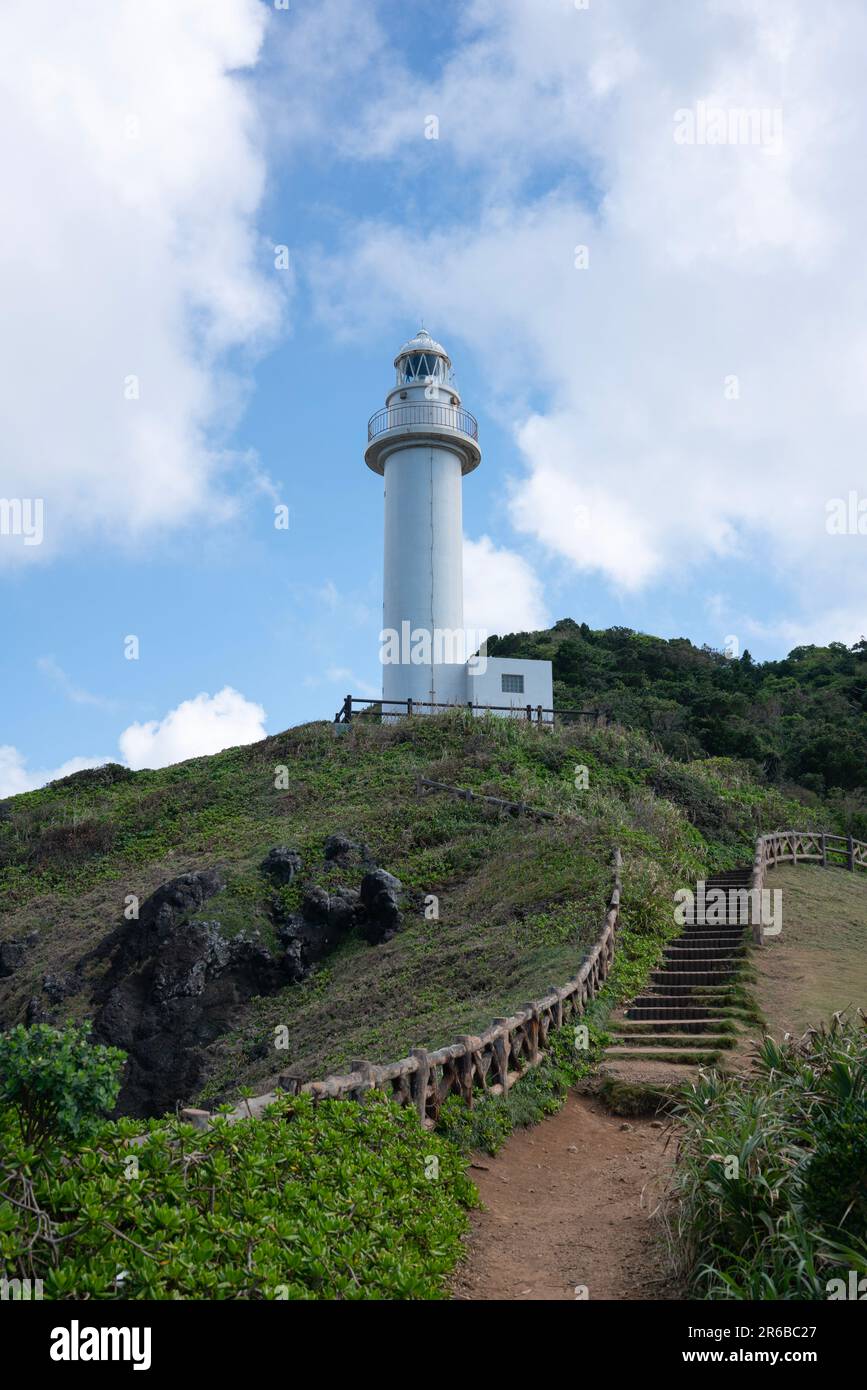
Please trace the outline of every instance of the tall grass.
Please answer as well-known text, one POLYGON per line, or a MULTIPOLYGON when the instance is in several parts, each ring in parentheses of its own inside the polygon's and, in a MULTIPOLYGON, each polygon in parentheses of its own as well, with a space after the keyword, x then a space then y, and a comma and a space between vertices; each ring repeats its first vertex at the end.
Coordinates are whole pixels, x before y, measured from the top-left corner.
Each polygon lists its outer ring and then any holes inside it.
POLYGON ((830 1280, 867 1277, 867 1031, 861 1011, 855 1020, 835 1015, 830 1026, 808 1031, 801 1039, 786 1038, 780 1046, 767 1037, 758 1049, 755 1074, 749 1077, 704 1073, 689 1089, 675 1115, 683 1130, 665 1207, 672 1258, 694 1297, 711 1299, 806 1300, 828 1298, 830 1280))

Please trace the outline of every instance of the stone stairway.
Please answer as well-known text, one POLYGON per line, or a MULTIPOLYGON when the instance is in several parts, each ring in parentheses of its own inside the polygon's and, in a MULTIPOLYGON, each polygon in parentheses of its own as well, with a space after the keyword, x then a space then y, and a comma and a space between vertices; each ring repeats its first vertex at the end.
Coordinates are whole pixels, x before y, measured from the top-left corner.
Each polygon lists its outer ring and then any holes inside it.
MULTIPOLYGON (((666 946, 659 966, 652 972, 648 986, 626 1006, 613 1015, 607 1030, 615 1039, 603 1056, 603 1074, 643 1080, 674 1080, 690 1073, 680 1069, 717 1063, 734 1044, 738 1034, 739 977, 746 958, 750 929, 728 919, 722 925, 703 925, 688 915, 681 935, 666 946)), ((751 869, 746 868, 717 873, 706 880, 706 890, 751 887, 751 869)))

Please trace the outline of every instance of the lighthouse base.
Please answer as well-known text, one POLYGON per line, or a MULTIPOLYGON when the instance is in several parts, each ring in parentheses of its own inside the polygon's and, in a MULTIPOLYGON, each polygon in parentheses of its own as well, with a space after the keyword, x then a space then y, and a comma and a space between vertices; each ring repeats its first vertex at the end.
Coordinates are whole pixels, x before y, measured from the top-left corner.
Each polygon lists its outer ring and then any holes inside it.
MULTIPOLYGON (((387 666, 383 687, 383 700, 398 705, 412 699, 415 714, 437 713, 449 705, 472 707, 481 714, 487 711, 506 716, 525 713, 528 705, 536 718, 542 709, 542 722, 550 722, 553 711, 553 674, 551 661, 508 658, 491 658, 479 656, 462 665, 452 664, 431 667, 387 666)), ((382 714, 386 717, 392 712, 386 704, 382 714)))

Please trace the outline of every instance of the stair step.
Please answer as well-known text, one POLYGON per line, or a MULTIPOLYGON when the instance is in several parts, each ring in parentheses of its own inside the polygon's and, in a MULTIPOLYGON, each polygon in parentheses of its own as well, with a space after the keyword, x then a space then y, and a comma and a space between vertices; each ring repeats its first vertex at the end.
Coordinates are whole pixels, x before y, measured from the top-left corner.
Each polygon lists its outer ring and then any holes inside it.
POLYGON ((645 992, 651 993, 656 997, 668 993, 673 997, 681 999, 686 997, 695 998, 706 998, 710 1000, 734 999, 735 985, 726 983, 711 985, 699 985, 683 983, 678 975, 674 973, 665 987, 652 984, 646 987, 645 992))
POLYGON ((680 958, 664 958, 660 963, 658 970, 666 973, 674 980, 681 976, 699 972, 711 972, 728 971, 731 975, 739 963, 736 958, 702 956, 698 957, 684 956, 680 958))
POLYGON ((636 1036, 653 1037, 677 1024, 676 1031, 680 1033, 690 1033, 700 1036, 705 1033, 718 1031, 727 1020, 725 1016, 681 1019, 665 1018, 639 1021, 627 1018, 621 1022, 609 1024, 608 1032, 631 1037, 636 1036))
POLYGON ((706 928, 706 929, 684 931, 679 937, 670 941, 667 946, 713 944, 744 946, 748 944, 744 930, 740 929, 728 931, 717 929, 706 928))
POLYGON ((736 978, 738 972, 732 970, 676 971, 657 970, 652 973, 651 979, 654 984, 672 984, 674 977, 684 984, 701 985, 719 984, 736 978))
POLYGON ((718 1019, 729 1015, 732 1005, 710 1005, 703 1001, 685 1000, 659 999, 651 998, 630 1001, 627 1007, 656 1010, 663 1010, 686 1017, 714 1018, 718 1019), (689 1010, 688 1014, 682 1011, 689 1010))
MULTIPOLYGON (((621 1035, 618 1039, 618 1045, 646 1049, 675 1048, 679 1046, 688 1051, 695 1049, 707 1051, 731 1047, 734 1040, 732 1034, 722 1034, 680 1033, 676 1029, 657 1035, 621 1035)), ((610 1047, 607 1052, 614 1050, 610 1047)))
MULTIPOLYGON (((672 1009, 633 1008, 630 1004, 627 1013, 628 1019, 642 1020, 649 1023, 664 1019, 668 1022, 683 1023, 689 1020, 694 1023, 703 1023, 708 1017, 701 1009, 690 1009, 686 1008, 672 1009)), ((729 1017, 728 1013, 719 1012, 714 1022, 720 1023, 729 1017)))
MULTIPOLYGON (((666 943, 659 966, 651 971, 649 982, 622 1011, 622 1016, 608 1028, 615 1041, 606 1051, 605 1060, 618 1061, 684 1063, 689 1066, 717 1062, 724 1050, 732 1048, 736 1036, 733 1021, 738 1015, 738 983, 745 965, 750 938, 749 924, 739 920, 740 913, 734 902, 719 922, 696 921, 695 910, 685 918, 681 934, 666 943)), ((744 867, 716 872, 705 881, 706 891, 750 889, 752 885, 752 869, 744 867)))
POLYGON ((719 1051, 710 1050, 706 1052, 697 1050, 693 1051, 683 1048, 668 1048, 662 1047, 651 1049, 624 1047, 610 1047, 605 1054, 605 1060, 631 1059, 645 1061, 679 1062, 686 1059, 687 1064, 696 1064, 700 1062, 713 1062, 719 1057, 719 1051))
POLYGON ((745 948, 741 946, 725 946, 712 948, 705 945, 690 946, 683 945, 678 947, 673 946, 665 948, 663 960, 676 962, 689 961, 719 961, 734 962, 745 955, 745 948))
POLYGON ((684 916, 682 924, 685 928, 702 931, 714 932, 719 931, 744 931, 751 925, 749 921, 744 921, 735 910, 730 916, 728 912, 718 920, 715 912, 712 920, 697 920, 691 913, 684 916))
POLYGON ((667 952, 676 952, 711 953, 720 952, 745 954, 748 945, 740 936, 728 937, 694 935, 696 936, 684 936, 668 943, 663 949, 667 952))

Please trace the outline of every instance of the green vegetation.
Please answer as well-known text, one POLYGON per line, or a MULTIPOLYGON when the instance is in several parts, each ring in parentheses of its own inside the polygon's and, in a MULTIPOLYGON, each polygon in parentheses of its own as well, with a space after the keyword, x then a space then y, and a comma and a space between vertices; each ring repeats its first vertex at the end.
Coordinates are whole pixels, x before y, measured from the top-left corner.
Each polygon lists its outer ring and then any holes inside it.
POLYGON ((672 1252, 695 1296, 713 1299, 827 1299, 829 1280, 867 1276, 867 1034, 862 1016, 846 1023, 837 1015, 830 1027, 778 1045, 767 1037, 759 1050, 757 1075, 747 1078, 710 1073, 692 1086, 676 1115, 682 1126, 679 1159, 673 1174, 669 1211, 672 1252))
POLYGON ((415 1115, 373 1095, 365 1103, 327 1102, 315 1107, 307 1097, 280 1100, 266 1120, 245 1120, 233 1125, 220 1118, 205 1135, 173 1119, 106 1124, 87 1146, 58 1148, 39 1155, 22 1140, 8 1110, 0 1120, 0 1265, 6 1278, 42 1279, 45 1299, 435 1299, 443 1296, 443 1281, 456 1262, 475 1191, 454 1148, 421 1128, 415 1115))
MULTIPOLYGON (((787 824, 829 829, 847 825, 844 801, 778 782, 773 759, 726 756, 691 732, 682 746, 642 715, 638 702, 621 713, 643 727, 560 725, 553 729, 456 713, 386 725, 362 717, 337 736, 331 724, 308 724, 257 744, 154 772, 99 768, 0 804, 0 940, 26 944, 2 989, 0 1051, 0 1263, 7 1278, 42 1278, 47 1298, 425 1298, 441 1296, 476 1195, 463 1170, 470 1149, 496 1150, 510 1131, 558 1109, 569 1086, 589 1074, 606 1044, 609 1012, 642 988, 666 941, 679 932, 671 909, 673 889, 749 859, 756 834, 787 824), (614 969, 590 1011, 550 1040, 545 1061, 503 1097, 478 1097, 472 1111, 447 1100, 436 1135, 379 1096, 360 1105, 284 1098, 268 1121, 219 1122, 205 1135, 172 1119, 104 1121, 116 1094, 121 1053, 87 1045, 85 1028, 15 1027, 46 977, 58 983, 49 997, 57 1023, 89 1019, 129 894, 142 900, 181 872, 218 867, 227 887, 207 901, 204 914, 227 938, 242 934, 274 950, 279 922, 313 888, 359 887, 364 856, 325 862, 323 841, 338 830, 363 846, 405 885, 402 930, 375 948, 352 931, 308 979, 233 1006, 207 1046, 198 1100, 210 1105, 271 1086, 280 1072, 322 1077, 363 1057, 382 1062, 474 1032, 574 974, 603 923, 613 845, 623 851, 623 906, 614 969), (414 792, 417 774, 550 810, 554 821, 514 818, 477 802, 414 792), (258 867, 275 844, 299 850, 304 870, 290 887, 275 887, 258 867), (576 1023, 587 1024, 590 1046, 576 1045, 576 1023), (424 915, 433 894, 439 915, 424 915)), ((765 1045, 766 1086, 704 1079, 683 1110, 687 1133, 675 1217, 694 1290, 705 1296, 807 1297, 838 1265, 863 1270, 863 1041, 850 1029, 815 1044, 815 1055, 765 1045), (742 1155, 741 1183, 723 1187, 713 1154, 742 1155)), ((740 1023, 757 1023, 752 993, 743 983, 728 993, 740 1023)), ((666 1093, 624 1093, 624 1113, 671 1102, 666 1093)), ((700 652, 695 673, 720 663, 700 652)))
POLYGON ((40 1151, 53 1140, 79 1141, 91 1135, 116 1103, 125 1054, 118 1049, 89 1045, 87 1028, 69 1025, 61 1031, 42 1025, 26 1028, 19 1025, 0 1035, 0 1105, 8 1106, 14 1115, 22 1141, 40 1151))
POLYGON ((783 931, 779 937, 769 938, 765 949, 754 958, 757 977, 754 992, 770 1033, 777 1038, 786 1032, 801 1033, 816 1019, 828 1019, 838 1009, 867 1004, 867 873, 839 868, 825 869, 815 865, 783 865, 769 873, 766 886, 782 893, 783 931))
POLYGON ((488 654, 552 660, 555 707, 606 707, 620 724, 649 731, 664 749, 678 758, 723 757, 750 761, 760 773, 776 784, 795 783, 815 796, 830 797, 846 829, 867 839, 867 642, 863 639, 850 648, 841 643, 796 647, 784 660, 756 663, 747 651, 733 660, 708 647, 697 648, 685 638, 666 640, 620 627, 599 631, 565 618, 548 631, 516 634, 488 640, 488 654))
MULTIPOLYGON (((589 1073, 599 1056, 606 1040, 601 1028, 588 1011, 584 1022, 588 1022, 589 1048, 576 1050, 574 1028, 568 1025, 550 1036, 546 1056, 539 1066, 525 1073, 505 1095, 476 1095, 473 1109, 468 1109, 458 1096, 449 1097, 442 1107, 438 1127, 441 1133, 465 1155, 480 1149, 492 1155, 496 1154, 513 1129, 533 1125, 560 1108, 570 1087, 589 1073)), ((596 1016, 605 1014, 606 1008, 600 1007, 596 1016)))
POLYGON ((330 724, 309 724, 253 745, 149 773, 99 768, 0 805, 0 893, 5 905, 1 938, 20 940, 39 933, 23 964, 3 986, 2 1022, 17 1021, 49 973, 70 983, 51 1021, 92 1017, 91 997, 108 966, 96 948, 120 922, 128 894, 144 899, 160 884, 186 870, 219 866, 227 889, 208 901, 205 915, 229 937, 242 931, 264 945, 273 945, 275 909, 295 906, 307 886, 357 888, 363 868, 323 861, 323 840, 337 830, 367 844, 377 861, 401 879, 407 890, 403 931, 378 948, 351 935, 310 979, 240 1005, 208 1048, 197 1098, 209 1105, 231 1096, 245 1083, 265 1091, 287 1067, 309 1078, 347 1067, 355 1057, 388 1062, 420 1044, 433 1048, 486 1024, 575 973, 583 953, 598 935, 610 886, 610 851, 619 842, 624 854, 624 921, 634 944, 617 963, 623 999, 640 987, 670 922, 672 890, 704 871, 743 863, 758 832, 789 822, 827 824, 828 813, 815 813, 760 780, 747 765, 721 758, 680 765, 641 731, 563 726, 552 730, 458 713, 385 725, 360 718, 339 738, 330 724), (417 773, 552 810, 554 823, 514 817, 444 795, 415 796, 417 773), (300 882, 275 890, 258 870, 264 854, 276 843, 298 848, 305 863, 300 882), (422 904, 429 893, 438 897, 439 918, 427 920, 422 904), (588 769, 589 788, 575 786, 579 767, 588 769), (276 1028, 284 1029, 285 1049, 274 1051, 276 1028))

